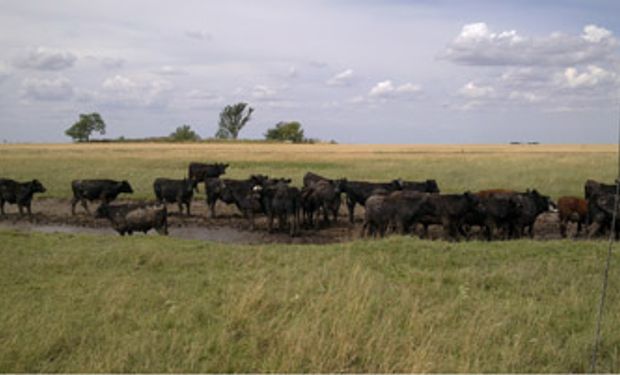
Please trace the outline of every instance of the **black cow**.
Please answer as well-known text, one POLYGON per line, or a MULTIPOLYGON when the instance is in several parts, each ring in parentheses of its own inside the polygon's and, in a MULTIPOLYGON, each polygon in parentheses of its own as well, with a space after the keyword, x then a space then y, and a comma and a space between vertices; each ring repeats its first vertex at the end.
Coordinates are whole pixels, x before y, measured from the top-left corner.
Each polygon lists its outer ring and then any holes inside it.
POLYGON ((215 204, 219 199, 228 204, 234 203, 243 215, 249 219, 251 228, 254 229, 254 213, 261 212, 266 212, 261 201, 260 187, 267 182, 268 177, 261 175, 252 175, 249 179, 245 180, 221 179, 206 179, 207 191, 207 203, 211 211, 211 216, 215 218, 215 204))
POLYGON ((178 180, 162 178, 157 178, 154 182, 153 187, 158 202, 163 203, 177 203, 181 214, 183 213, 183 205, 185 205, 187 210, 187 216, 191 216, 190 208, 194 190, 197 184, 195 180, 186 179, 178 180))
POLYGON ((428 194, 426 202, 428 207, 423 219, 429 220, 426 217, 437 219, 441 222, 444 230, 444 235, 451 240, 458 240, 461 235, 466 236, 463 227, 466 217, 477 210, 481 199, 475 195, 468 192, 462 194, 428 194))
POLYGON ((390 192, 403 189, 399 180, 394 180, 387 183, 374 183, 363 181, 345 181, 342 187, 347 196, 347 205, 349 216, 349 222, 354 223, 354 209, 356 204, 364 206, 367 199, 372 195, 373 191, 380 189, 390 192))
POLYGON ((413 225, 421 219, 424 215, 428 215, 432 206, 427 203, 429 194, 425 193, 410 191, 394 191, 389 193, 384 190, 376 190, 365 202, 365 209, 366 207, 364 222, 362 227, 361 236, 368 235, 376 236, 377 234, 383 237, 388 229, 394 228, 401 234, 409 233, 413 225))
POLYGON ((216 163, 212 164, 208 164, 196 162, 190 162, 188 169, 188 179, 195 181, 195 189, 198 193, 198 184, 204 181, 206 186, 206 178, 216 178, 226 173, 226 169, 230 164, 216 163))
POLYGON ((437 183, 435 179, 430 179, 422 182, 410 181, 400 181, 400 183, 402 190, 415 191, 419 192, 434 193, 440 193, 440 191, 437 183))
POLYGON ((110 205, 105 201, 96 209, 95 218, 106 218, 110 221, 113 228, 122 236, 126 234, 131 235, 135 232, 144 232, 145 234, 151 229, 155 229, 159 234, 168 235, 167 214, 167 210, 165 204, 158 203, 154 204, 134 203, 130 204, 110 205))
MULTIPOLYGON (((590 196, 588 200, 588 216, 590 223, 588 230, 588 239, 602 231, 611 230, 613 220, 615 197, 615 192, 612 194, 599 192, 599 193, 590 196)), ((616 239, 618 239, 620 232, 620 217, 617 212, 616 221, 616 226, 614 229, 616 239)))
POLYGON ((25 207, 30 217, 31 215, 31 204, 34 193, 42 193, 46 191, 45 187, 36 179, 28 182, 18 182, 11 179, 0 179, 0 213, 5 216, 4 207, 5 202, 12 204, 17 204, 19 210, 19 214, 23 216, 23 208, 25 207))
MULTIPOLYGON (((503 240, 512 237, 513 223, 518 214, 517 205, 513 197, 514 193, 498 193, 490 195, 482 194, 477 194, 479 201, 477 207, 466 214, 463 224, 467 226, 478 226, 482 229, 486 239, 491 240, 496 233, 501 233, 503 240)), ((469 239, 471 231, 466 231, 469 239)))
POLYGON ((587 201, 592 196, 599 194, 616 194, 616 184, 607 184, 603 183, 590 179, 585 182, 584 188, 584 196, 587 201))
POLYGON ((121 193, 133 193, 133 190, 130 184, 126 180, 120 181, 105 179, 88 179, 84 180, 76 180, 72 181, 73 198, 71 202, 71 206, 72 214, 75 215, 75 206, 79 201, 89 214, 90 212, 88 208, 87 201, 100 200, 104 203, 109 203, 115 199, 121 193))
POLYGON ((269 181, 263 186, 258 188, 261 194, 262 205, 268 215, 268 230, 272 233, 274 217, 278 219, 278 226, 280 230, 288 228, 290 236, 296 236, 299 232, 299 221, 301 201, 301 194, 298 188, 289 186, 290 180, 277 180, 275 181, 269 181))
MULTIPOLYGON (((346 183, 346 180, 331 180, 323 179, 312 182, 303 188, 301 194, 304 220, 308 225, 313 225, 314 217, 315 212, 322 210, 325 223, 329 224, 329 214, 331 214, 335 222, 337 222, 338 213, 341 203, 341 193, 346 183)), ((318 225, 318 220, 316 224, 318 225)))
POLYGON ((528 232, 530 238, 533 238, 533 228, 536 218, 542 213, 555 209, 555 205, 548 196, 541 195, 536 189, 532 190, 528 190, 524 193, 516 193, 512 198, 515 203, 517 213, 512 223, 512 231, 514 236, 518 238, 528 232))

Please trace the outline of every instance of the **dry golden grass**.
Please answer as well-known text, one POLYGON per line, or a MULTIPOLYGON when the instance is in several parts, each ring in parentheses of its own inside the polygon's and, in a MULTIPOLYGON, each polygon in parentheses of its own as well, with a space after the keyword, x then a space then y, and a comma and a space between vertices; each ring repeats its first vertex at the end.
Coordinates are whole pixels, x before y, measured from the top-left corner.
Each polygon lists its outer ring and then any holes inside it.
POLYGON ((400 178, 414 180, 435 178, 443 192, 474 191, 487 188, 508 188, 520 190, 535 188, 555 198, 564 195, 583 195, 583 182, 589 178, 606 181, 612 180, 616 172, 616 146, 610 145, 339 145, 321 144, 307 145, 256 143, 226 143, 170 144, 121 143, 117 144, 0 145, 0 175, 23 180, 38 178, 48 187, 48 196, 70 197, 70 180, 82 178, 105 178, 126 179, 131 182, 138 198, 152 198, 152 181, 158 177, 182 178, 186 174, 189 161, 226 162, 232 164, 226 176, 234 178, 244 178, 254 173, 291 177, 299 185, 305 172, 312 171, 329 176, 379 181, 400 178))

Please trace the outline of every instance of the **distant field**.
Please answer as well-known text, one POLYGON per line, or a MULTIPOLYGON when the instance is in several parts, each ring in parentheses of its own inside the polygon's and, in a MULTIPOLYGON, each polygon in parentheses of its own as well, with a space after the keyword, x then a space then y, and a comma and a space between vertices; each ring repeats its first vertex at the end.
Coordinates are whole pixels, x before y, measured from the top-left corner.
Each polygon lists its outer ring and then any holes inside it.
POLYGON ((244 178, 254 173, 291 177, 299 185, 305 172, 314 171, 328 176, 379 181, 397 178, 416 180, 435 178, 444 192, 459 192, 501 187, 522 190, 533 187, 555 198, 564 195, 583 195, 583 182, 589 178, 611 182, 616 173, 616 146, 604 145, 329 145, 258 144, 139 144, 0 145, 0 175, 21 180, 39 178, 48 189, 47 197, 70 197, 70 180, 82 178, 103 178, 126 179, 132 183, 136 198, 152 198, 152 180, 158 177, 182 178, 187 172, 187 166, 190 161, 227 162, 231 164, 227 177, 244 178))

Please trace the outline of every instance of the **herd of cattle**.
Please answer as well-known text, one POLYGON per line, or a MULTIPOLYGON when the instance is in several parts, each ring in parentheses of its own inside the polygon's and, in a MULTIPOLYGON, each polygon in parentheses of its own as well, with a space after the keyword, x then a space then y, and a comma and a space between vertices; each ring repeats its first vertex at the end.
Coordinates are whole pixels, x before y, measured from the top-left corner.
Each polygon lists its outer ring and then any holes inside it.
MULTIPOLYGON (((72 192, 71 211, 74 216, 78 201, 89 214, 88 201, 101 200, 94 217, 108 219, 115 230, 122 235, 154 229, 161 234, 168 234, 166 203, 176 203, 181 214, 191 215, 191 204, 200 183, 204 184, 210 217, 216 218, 215 208, 217 201, 235 205, 247 220, 253 230, 256 214, 266 214, 268 231, 274 231, 274 221, 278 221, 278 230, 286 231, 292 236, 299 235, 301 226, 318 229, 336 222, 341 204, 341 195, 345 196, 349 222, 354 223, 354 211, 357 204, 366 207, 360 236, 382 236, 391 232, 407 234, 419 228, 421 237, 427 237, 429 225, 441 225, 447 239, 470 238, 476 230, 487 239, 510 239, 533 235, 533 228, 537 217, 544 212, 558 211, 561 235, 565 236, 568 222, 577 223, 577 236, 586 226, 589 237, 611 230, 617 186, 589 180, 585 182, 585 197, 560 197, 556 203, 536 190, 521 192, 503 189, 494 189, 458 194, 441 194, 435 179, 418 182, 398 179, 383 183, 327 178, 311 172, 305 174, 302 188, 290 186, 291 179, 255 175, 243 180, 221 178, 229 165, 221 163, 209 164, 191 162, 186 179, 158 178, 152 183, 157 202, 145 203, 110 204, 122 193, 132 193, 133 189, 128 181, 102 180, 74 180, 71 184, 72 192)), ((0 211, 3 216, 5 202, 17 205, 21 216, 24 208, 30 216, 33 194, 47 191, 38 180, 22 183, 0 177, 0 211)), ((617 239, 620 232, 620 223, 613 228, 617 239)))

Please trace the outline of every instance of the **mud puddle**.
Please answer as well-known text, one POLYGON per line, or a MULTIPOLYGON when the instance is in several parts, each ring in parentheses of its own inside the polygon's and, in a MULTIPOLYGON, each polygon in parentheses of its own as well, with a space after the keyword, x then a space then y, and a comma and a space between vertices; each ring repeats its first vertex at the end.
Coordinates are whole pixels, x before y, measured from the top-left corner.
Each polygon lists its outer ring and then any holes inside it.
MULTIPOLYGON (((169 235, 176 238, 198 240, 234 244, 262 244, 283 243, 306 244, 325 244, 347 242, 358 238, 364 210, 357 207, 355 217, 356 225, 351 225, 347 222, 346 209, 342 209, 337 223, 319 230, 313 229, 303 229, 298 237, 290 237, 287 233, 278 231, 271 233, 267 232, 267 223, 264 216, 256 219, 256 230, 250 230, 248 221, 241 216, 235 207, 217 203, 217 218, 212 218, 204 201, 195 200, 192 205, 192 216, 178 213, 174 206, 169 205, 169 235)), ((33 203, 33 218, 18 215, 16 208, 9 206, 5 217, 0 217, 0 229, 8 229, 28 232, 109 235, 118 236, 106 219, 98 219, 78 208, 76 215, 71 214, 69 199, 42 198, 33 203)), ((534 239, 541 240, 560 239, 558 213, 547 213, 539 216, 534 228, 534 239)), ((443 232, 440 226, 430 226, 429 239, 435 240, 443 238, 443 232)), ((574 238, 576 225, 568 226, 569 238, 574 238)), ((154 231, 149 231, 148 236, 159 235, 154 231)), ((484 239, 479 234, 470 239, 484 239)), ((91 205, 91 211, 96 209, 97 205, 91 205)), ((145 234, 137 233, 139 237, 145 234)))
MULTIPOLYGON (((218 242, 222 243, 239 244, 258 244, 267 242, 262 233, 256 232, 244 231, 228 227, 214 227, 210 228, 198 227, 184 227, 169 227, 169 236, 175 238, 218 242)), ((14 223, 4 223, 0 222, 0 229, 14 230, 24 232, 52 233, 79 234, 110 236, 119 236, 118 233, 111 228, 105 227, 88 227, 71 225, 53 224, 36 224, 20 222, 14 223)), ((153 229, 146 234, 148 236, 159 236, 153 229)), ((144 236, 143 232, 134 233, 134 236, 144 236)))

